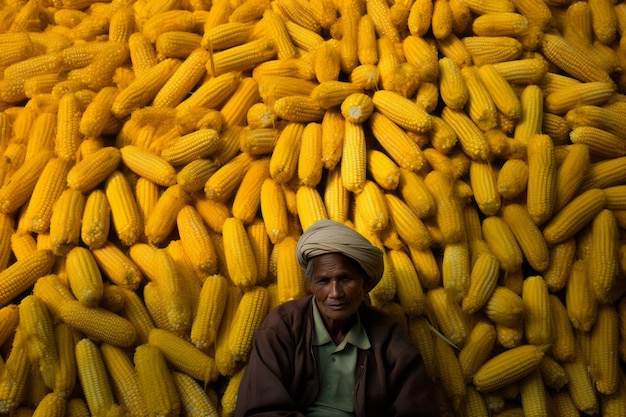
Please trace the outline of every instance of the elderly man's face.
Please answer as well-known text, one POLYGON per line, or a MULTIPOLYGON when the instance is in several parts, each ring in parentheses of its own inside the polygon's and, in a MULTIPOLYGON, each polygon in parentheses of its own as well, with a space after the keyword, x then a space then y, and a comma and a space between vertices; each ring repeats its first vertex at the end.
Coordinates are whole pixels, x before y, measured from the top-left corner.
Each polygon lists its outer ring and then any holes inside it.
POLYGON ((319 255, 310 261, 314 262, 311 280, 311 290, 317 300, 319 310, 326 321, 340 321, 349 320, 357 310, 363 300, 365 293, 365 278, 362 271, 353 260, 341 254, 335 253, 319 255))

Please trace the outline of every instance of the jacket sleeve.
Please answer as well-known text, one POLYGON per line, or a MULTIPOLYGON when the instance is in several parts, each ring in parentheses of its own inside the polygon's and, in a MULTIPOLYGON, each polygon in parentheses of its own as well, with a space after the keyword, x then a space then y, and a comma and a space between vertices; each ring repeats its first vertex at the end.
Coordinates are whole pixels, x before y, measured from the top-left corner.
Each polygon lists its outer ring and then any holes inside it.
POLYGON ((293 374, 294 363, 288 363, 294 359, 292 342, 278 338, 279 332, 272 328, 264 328, 256 331, 246 370, 242 379, 238 393, 235 417, 254 416, 266 416, 305 417, 302 413, 298 411, 295 399, 290 392, 290 383, 294 378, 293 374))

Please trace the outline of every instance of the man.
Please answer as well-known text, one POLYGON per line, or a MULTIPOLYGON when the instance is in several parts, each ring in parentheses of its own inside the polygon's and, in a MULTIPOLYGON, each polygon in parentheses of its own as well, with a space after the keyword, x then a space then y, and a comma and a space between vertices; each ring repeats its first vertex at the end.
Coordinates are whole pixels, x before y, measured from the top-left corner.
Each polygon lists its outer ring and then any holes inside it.
POLYGON ((353 229, 341 223, 330 220, 321 220, 309 227, 299 239, 296 254, 299 263, 304 270, 313 295, 281 304, 270 312, 261 327, 255 334, 247 369, 240 385, 235 417, 252 416, 371 416, 380 417, 403 416, 437 416, 432 384, 427 376, 420 356, 402 326, 385 313, 370 306, 365 301, 368 293, 380 280, 384 267, 382 251, 353 229))

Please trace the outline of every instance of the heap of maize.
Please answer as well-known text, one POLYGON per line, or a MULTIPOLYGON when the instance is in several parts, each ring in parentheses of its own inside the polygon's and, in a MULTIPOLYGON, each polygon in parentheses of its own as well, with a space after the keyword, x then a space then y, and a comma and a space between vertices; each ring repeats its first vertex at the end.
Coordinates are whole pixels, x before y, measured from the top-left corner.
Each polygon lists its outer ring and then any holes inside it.
POLYGON ((385 275, 369 298, 404 324, 428 366, 442 416, 626 416, 626 71, 626 3, 616 0, 241 0, 0 0, 0 415, 75 416, 232 415, 255 329, 274 306, 308 293, 294 255, 298 235, 317 219, 329 218, 351 225, 385 251, 385 275))

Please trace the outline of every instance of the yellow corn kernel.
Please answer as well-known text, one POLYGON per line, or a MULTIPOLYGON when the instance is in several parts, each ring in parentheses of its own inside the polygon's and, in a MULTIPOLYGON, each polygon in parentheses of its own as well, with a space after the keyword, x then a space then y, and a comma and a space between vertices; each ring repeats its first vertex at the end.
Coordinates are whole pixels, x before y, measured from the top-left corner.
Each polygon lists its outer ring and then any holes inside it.
POLYGON ((193 94, 176 106, 176 109, 182 113, 184 113, 194 108, 216 108, 227 100, 238 87, 241 80, 241 73, 234 71, 221 74, 211 78, 207 81, 203 83, 195 90, 193 94))
POLYGON ((78 374, 84 393, 85 399, 91 415, 105 415, 114 405, 115 400, 112 386, 111 386, 102 355, 97 345, 90 338, 84 338, 76 343, 76 358, 78 374))
POLYGON ((398 234, 405 243, 418 249, 426 249, 432 242, 430 236, 422 221, 415 213, 408 204, 404 203, 400 198, 392 194, 386 193, 385 197, 388 207, 390 220, 398 234))
POLYGON ((244 176, 233 200, 232 209, 233 216, 238 218, 245 224, 250 223, 255 217, 259 208, 261 197, 261 186, 264 180, 270 177, 269 167, 271 158, 267 157, 252 161, 249 169, 244 176))
POLYGON ((546 222, 552 215, 554 209, 556 189, 556 158, 553 144, 551 138, 547 135, 540 134, 531 136, 528 140, 527 157, 528 166, 527 207, 529 213, 535 222, 540 225, 546 222))
POLYGON ((176 183, 176 172, 173 166, 165 158, 136 145, 125 145, 120 149, 121 159, 128 168, 136 174, 162 186, 170 186, 176 183))
POLYGON ((245 153, 241 153, 220 167, 214 174, 210 176, 204 186, 204 192, 207 198, 223 202, 225 201, 235 193, 252 161, 252 157, 245 153))
POLYGON ((587 332, 591 329, 597 318, 598 304, 597 300, 591 291, 587 270, 586 261, 582 259, 578 259, 573 264, 565 291, 565 303, 569 319, 574 329, 587 332))
POLYGON ((26 228, 30 231, 40 233, 47 231, 49 227, 54 204, 60 196, 65 188, 65 179, 72 164, 60 158, 49 159, 35 185, 25 213, 26 228))
POLYGON ((173 58, 169 58, 162 61, 148 69, 134 80, 125 88, 119 92, 112 104, 111 110, 114 115, 122 118, 129 115, 133 111, 146 105, 151 102, 170 77, 174 74, 180 65, 179 61, 173 58))
POLYGON ((323 166, 322 153, 322 146, 323 142, 322 133, 322 127, 321 123, 308 123, 305 127, 302 133, 300 150, 297 169, 298 178, 303 185, 313 187, 317 186, 321 179, 323 166))
POLYGON ((581 186, 581 190, 587 190, 593 188, 604 188, 622 184, 624 172, 623 168, 626 163, 626 157, 620 157, 599 161, 591 164, 584 181, 581 186))
POLYGON ((250 70, 258 64, 269 60, 275 58, 278 48, 275 42, 267 37, 262 37, 257 39, 249 41, 240 45, 229 48, 225 50, 216 52, 211 56, 207 62, 207 71, 213 77, 233 71, 243 71, 250 70))
POLYGON ((543 277, 538 275, 534 275, 525 278, 523 283, 522 292, 522 298, 525 307, 524 330, 525 337, 528 343, 537 345, 550 344, 552 341, 552 336, 550 312, 549 291, 543 277))
POLYGON ((476 388, 480 392, 488 392, 496 390, 509 384, 520 380, 534 371, 537 370, 544 356, 547 346, 537 346, 528 344, 524 344, 504 351, 495 355, 484 363, 476 372, 473 378, 473 382, 476 388))
POLYGON ((50 236, 53 253, 58 256, 66 255, 69 251, 79 243, 81 221, 85 204, 85 199, 82 193, 74 189, 68 188, 62 192, 54 205, 50 223, 50 236))
POLYGON ((369 233, 377 234, 387 227, 389 220, 389 214, 385 197, 383 192, 376 183, 366 180, 364 187, 362 192, 354 196, 355 209, 359 211, 360 215, 364 222, 369 233))
POLYGON ((42 150, 31 158, 27 160, 13 173, 9 182, 0 187, 0 209, 2 213, 7 214, 15 212, 21 206, 28 201, 39 179, 52 155, 50 150, 42 150))
POLYGON ((177 183, 181 186, 181 190, 191 193, 202 190, 206 182, 211 175, 216 172, 219 167, 215 161, 210 159, 200 158, 200 159, 190 162, 179 170, 177 176, 177 183))
POLYGON ((185 253, 195 273, 201 276, 208 274, 214 274, 217 270, 217 255, 211 239, 201 216, 193 206, 185 206, 180 209, 176 218, 177 229, 180 236, 180 240, 185 253))
POLYGON ((247 366, 245 364, 233 375, 232 375, 227 384, 223 394, 220 401, 221 407, 222 417, 230 417, 234 416, 236 408, 238 392, 241 382, 246 371, 247 366))
POLYGON ((497 109, 505 115, 515 119, 520 117, 521 107, 520 101, 510 85, 491 64, 483 64, 478 70, 479 75, 490 95, 497 109))
POLYGON ((580 351, 577 352, 576 358, 572 361, 562 363, 568 379, 568 391, 571 397, 571 400, 575 406, 578 412, 589 413, 597 413, 599 410, 598 398, 592 383, 588 368, 580 351))
POLYGON ((454 179, 448 175, 440 171, 435 170, 428 173, 424 178, 424 185, 432 197, 435 204, 435 220, 440 229, 442 234, 442 238, 445 243, 450 243, 459 241, 464 236, 464 228, 463 211, 461 206, 461 202, 453 188, 454 179))
POLYGON ((607 209, 603 209, 593 219, 590 226, 589 250, 587 258, 588 277, 592 292, 601 304, 611 301, 611 296, 618 274, 618 259, 619 229, 613 212, 607 209))
POLYGON ((102 272, 106 276, 113 282, 118 285, 128 289, 133 290, 137 288, 143 279, 143 275, 137 266, 123 251, 110 241, 106 241, 101 247, 91 249, 91 252, 102 272))
POLYGON ((219 415, 217 408, 211 395, 211 392, 207 393, 199 383, 187 374, 175 370, 172 375, 179 396, 181 400, 181 405, 187 415, 203 415, 211 417, 218 417, 219 415))
POLYGON ((343 185, 340 169, 334 169, 329 171, 327 176, 323 194, 323 197, 329 219, 341 222, 345 222, 348 218, 349 202, 349 192, 343 185))
POLYGON ((221 233, 224 220, 232 214, 228 205, 218 201, 209 199, 204 196, 201 196, 195 199, 194 206, 210 230, 216 233, 221 233))
POLYGON ((306 230, 311 225, 317 221, 323 219, 327 219, 328 217, 322 197, 316 188, 303 185, 298 187, 296 194, 296 202, 299 220, 302 230, 306 230))
POLYGON ((230 352, 236 361, 247 362, 248 356, 252 347, 252 340, 254 332, 259 328, 268 311, 269 303, 269 297, 265 287, 253 286, 244 292, 234 315, 231 326, 231 330, 228 336, 228 345, 230 352))
POLYGON ((365 184, 367 169, 367 153, 365 135, 363 125, 359 123, 354 123, 345 121, 345 134, 343 142, 342 159, 340 167, 343 185, 348 190, 354 193, 361 192, 365 184))
POLYGON ((0 387, 1 411, 9 413, 17 409, 22 402, 25 395, 25 390, 29 376, 30 363, 26 347, 26 342, 19 328, 15 334, 13 343, 12 344, 13 348, 6 359, 4 370, 6 376, 0 383, 0 387))
POLYGON ((461 147, 468 156, 472 159, 483 161, 488 159, 491 153, 486 136, 470 118, 469 116, 462 112, 454 110, 448 107, 444 107, 441 114, 441 118, 454 130, 457 135, 458 140, 461 147))
POLYGON ((596 320, 591 330, 591 348, 593 352, 590 365, 590 373, 594 381, 597 392, 606 395, 614 394, 618 390, 620 383, 619 361, 618 348, 618 333, 619 323, 618 314, 615 308, 609 305, 603 305, 598 308, 598 312, 596 320))
POLYGON ((522 324, 525 314, 523 301, 520 295, 508 288, 497 284, 491 296, 486 303, 483 310, 487 318, 497 325, 500 325, 512 328, 522 324))
POLYGON ((149 343, 140 345, 135 348, 133 359, 140 386, 149 415, 161 415, 166 416, 179 414, 181 406, 180 401, 173 379, 172 372, 168 367, 168 364, 160 348, 149 343))
POLYGON ((34 285, 37 279, 49 273, 54 265, 56 258, 50 250, 37 250, 14 262, 0 273, 0 306, 4 307, 16 297, 24 291, 34 285))
POLYGON ((100 184, 118 167, 121 160, 121 154, 119 149, 111 146, 106 146, 88 155, 72 166, 67 175, 67 183, 69 187, 82 192, 86 192, 91 190, 100 184))
POLYGON ((412 3, 407 20, 407 25, 411 35, 422 36, 426 34, 430 28, 433 10, 433 0, 417 0, 412 3))
POLYGON ((339 109, 331 109, 326 111, 322 120, 322 158, 325 168, 329 170, 333 170, 341 158, 342 154, 344 137, 345 137, 345 120, 339 109))
POLYGON ((277 246, 277 277, 276 277, 278 297, 278 302, 283 303, 287 301, 299 298, 306 294, 305 285, 305 279, 304 272, 298 263, 295 255, 297 242, 293 237, 287 235, 277 246))
POLYGON ((462 348, 458 353, 458 359, 464 378, 466 382, 471 382, 475 373, 488 359, 495 346, 496 338, 496 333, 494 325, 485 320, 479 320, 473 327, 469 333, 466 342, 462 348))
POLYGON ((438 377, 442 384, 442 388, 446 397, 450 399, 453 409, 460 410, 464 400, 466 399, 466 386, 461 368, 454 348, 445 340, 441 337, 435 337, 435 348, 437 352, 437 358, 436 356, 438 377))
POLYGON ((110 205, 113 227, 121 241, 128 246, 132 245, 139 237, 142 230, 142 224, 136 200, 133 194, 128 178, 120 171, 116 170, 109 175, 104 184, 104 190, 110 205))
POLYGON ((50 389, 54 388, 55 378, 56 364, 59 359, 58 352, 54 335, 54 326, 51 316, 45 303, 38 297, 34 295, 30 295, 23 298, 19 305, 19 323, 20 329, 27 341, 28 354, 32 361, 33 365, 37 367, 41 374, 45 385, 50 389))
POLYGON ((286 125, 279 136, 270 159, 270 174, 273 179, 280 183, 286 183, 296 174, 298 158, 300 151, 300 143, 305 124, 293 122, 286 125))
POLYGON ((192 52, 201 46, 203 36, 197 33, 178 31, 170 31, 162 33, 158 36, 154 46, 157 54, 162 57, 183 59, 188 57, 192 52))
POLYGON ((367 151, 367 172, 382 189, 389 191, 395 190, 398 186, 400 179, 401 171, 397 164, 390 159, 385 153, 375 149, 371 149, 367 151))
POLYGON ((469 170, 470 180, 475 200, 481 212, 488 216, 494 215, 499 211, 501 204, 501 197, 497 190, 496 174, 489 163, 480 161, 471 161, 469 170))
POLYGON ((237 287, 246 288, 255 285, 257 277, 256 263, 248 235, 241 220, 234 217, 229 217, 224 222, 222 233, 224 241, 224 246, 226 258, 226 265, 230 279, 237 287))
POLYGON ((516 203, 510 203, 503 207, 500 215, 511 230, 525 258, 536 271, 540 272, 544 271, 548 267, 549 259, 549 251, 547 245, 547 240, 532 219, 526 208, 516 203))
POLYGON ((24 84, 25 80, 33 76, 52 73, 58 73, 61 69, 63 63, 60 54, 50 53, 40 55, 34 56, 11 64, 7 66, 4 72, 3 86, 0 90, 0 96, 4 102, 11 103, 15 103, 27 98, 24 89, 24 84))
POLYGON ((543 229, 543 234, 547 243, 552 244, 556 244, 564 241, 572 237, 590 222, 604 207, 606 203, 606 198, 602 190, 596 188, 592 188, 579 194, 568 203, 550 219, 543 229))
POLYGON ((616 158, 626 155, 623 142, 619 136, 601 129, 591 126, 579 126, 571 130, 570 135, 570 140, 575 144, 581 144, 588 148, 588 152, 593 156, 608 159, 616 158))
POLYGON ((382 113, 374 112, 370 117, 368 122, 373 134, 384 149, 389 157, 402 168, 412 171, 419 171, 425 163, 425 159, 422 151, 414 140, 398 125, 391 119, 382 113))
POLYGON ((157 54, 154 46, 147 36, 141 32, 134 32, 129 36, 128 45, 130 58, 135 74, 140 75, 150 68, 157 64, 157 54))
POLYGON ((548 33, 543 35, 541 50, 544 56, 552 63, 568 74, 581 81, 586 82, 596 81, 611 82, 610 77, 606 70, 590 60, 587 54, 574 46, 571 42, 559 35, 548 33))
POLYGON ((302 123, 322 121, 325 109, 320 106, 319 101, 313 97, 307 96, 288 96, 277 99, 274 103, 273 108, 273 112, 281 119, 295 123, 302 123))
POLYGON ((399 126, 409 131, 420 133, 426 132, 430 130, 432 126, 432 122, 428 113, 418 104, 395 92, 382 90, 377 90, 372 97, 374 105, 377 110, 399 126))
POLYGON ((467 109, 470 117, 481 130, 487 130, 496 126, 496 114, 497 110, 493 101, 490 95, 478 73, 477 67, 473 66, 466 66, 461 69, 461 75, 463 76, 467 90, 467 109))
POLYGON ((462 76, 461 69, 450 57, 443 57, 439 59, 439 89, 443 102, 449 107, 456 110, 462 109, 465 105, 468 99, 468 88, 465 82, 465 78, 462 76))
POLYGON ((80 223, 80 238, 89 248, 94 249, 104 246, 108 238, 110 229, 110 205, 103 190, 97 189, 90 192, 85 201, 84 209, 80 223))
POLYGON ((160 350, 166 361, 176 369, 188 375, 205 383, 213 382, 217 377, 217 370, 214 359, 210 356, 203 352, 192 343, 164 329, 155 328, 151 330, 148 343, 156 347, 160 350))
POLYGON ((215 343, 219 327, 224 311, 226 295, 227 295, 227 279, 220 275, 207 276, 202 286, 199 299, 198 309, 193 321, 191 329, 191 342, 198 348, 202 350, 206 350, 215 343))
POLYGON ((499 274, 500 263, 496 257, 489 253, 482 253, 471 267, 469 283, 467 294, 463 297, 461 305, 464 312, 473 314, 485 305, 496 287, 499 274))
POLYGON ((462 346, 466 340, 467 334, 467 328, 463 317, 463 313, 459 304, 455 301, 454 296, 451 290, 440 287, 436 287, 426 292, 428 313, 434 317, 437 328, 448 340, 458 346, 462 346))
POLYGON ((88 249, 77 246, 70 250, 67 255, 67 273, 70 286, 72 292, 78 301, 89 307, 94 307, 98 305, 103 295, 103 285, 104 285, 100 271, 94 257, 88 249))
POLYGON ((104 343, 100 345, 100 352, 107 371, 110 376, 114 391, 122 406, 128 411, 129 415, 134 416, 144 415, 148 413, 144 397, 140 390, 138 375, 134 364, 129 356, 122 348, 104 343))
POLYGON ((410 257, 404 250, 390 250, 386 252, 389 262, 389 267, 393 273, 398 301, 406 315, 417 316, 426 312, 426 299, 417 273, 410 257))

